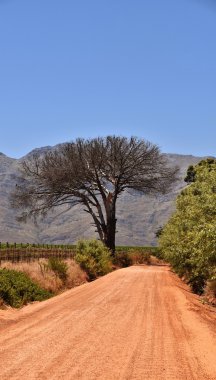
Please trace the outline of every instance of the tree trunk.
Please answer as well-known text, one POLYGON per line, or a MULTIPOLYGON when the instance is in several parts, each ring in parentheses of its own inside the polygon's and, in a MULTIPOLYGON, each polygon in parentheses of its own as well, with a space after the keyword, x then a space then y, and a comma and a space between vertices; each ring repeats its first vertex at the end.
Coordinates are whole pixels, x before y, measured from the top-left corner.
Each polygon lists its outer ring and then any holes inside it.
POLYGON ((106 246, 110 249, 113 255, 115 254, 115 244, 116 224, 116 220, 117 222, 116 215, 116 200, 113 196, 113 192, 109 192, 108 196, 107 196, 105 208, 106 208, 106 232, 104 242, 106 246))
POLYGON ((97 216, 90 205, 87 201, 83 203, 88 208, 83 210, 87 212, 92 216, 92 217, 101 241, 104 243, 107 248, 109 248, 113 256, 115 253, 115 245, 116 223, 117 222, 116 215, 116 198, 113 197, 113 193, 111 192, 110 191, 104 202, 105 209, 106 213, 106 222, 103 214, 101 208, 97 207, 98 214, 97 216))
POLYGON ((117 218, 116 220, 115 215, 113 215, 111 219, 110 217, 107 221, 107 228, 106 235, 104 241, 105 245, 110 249, 113 255, 115 254, 115 240, 116 228, 116 224, 117 218))

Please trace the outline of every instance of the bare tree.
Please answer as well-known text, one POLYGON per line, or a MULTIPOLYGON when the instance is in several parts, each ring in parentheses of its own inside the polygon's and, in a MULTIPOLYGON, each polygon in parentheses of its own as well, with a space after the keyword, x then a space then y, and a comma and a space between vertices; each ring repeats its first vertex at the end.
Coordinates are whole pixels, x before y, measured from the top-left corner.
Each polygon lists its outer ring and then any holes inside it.
POLYGON ((142 139, 113 136, 108 136, 104 138, 96 138, 88 140, 78 139, 74 142, 63 144, 58 149, 49 151, 43 156, 36 155, 23 163, 24 175, 12 195, 12 207, 22 209, 21 219, 45 214, 57 206, 68 204, 70 208, 77 204, 82 204, 84 208, 92 217, 101 241, 114 252, 115 248, 116 221, 116 205, 117 199, 124 190, 130 189, 147 194, 158 194, 168 192, 177 178, 177 168, 169 168, 166 159, 157 146, 142 139))

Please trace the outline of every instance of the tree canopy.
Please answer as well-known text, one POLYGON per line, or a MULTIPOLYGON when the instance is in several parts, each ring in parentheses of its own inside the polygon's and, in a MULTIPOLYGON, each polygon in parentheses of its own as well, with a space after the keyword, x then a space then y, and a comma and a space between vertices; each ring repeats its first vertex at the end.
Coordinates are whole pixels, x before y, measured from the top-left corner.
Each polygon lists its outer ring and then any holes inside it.
POLYGON ((178 169, 169 167, 165 156, 160 151, 158 146, 147 141, 133 137, 129 138, 116 136, 108 136, 104 138, 78 139, 69 143, 63 144, 41 156, 35 155, 23 163, 22 175, 11 198, 12 206, 22 210, 20 218, 35 217, 40 214, 45 214, 50 210, 58 206, 66 204, 72 207, 77 204, 83 205, 85 211, 89 213, 92 217, 101 241, 114 252, 115 248, 116 218, 116 205, 117 199, 125 189, 153 195, 168 192, 177 178, 178 169))
POLYGON ((194 290, 201 293, 207 280, 211 280, 216 279, 216 159, 205 159, 195 166, 189 166, 185 181, 190 185, 183 190, 177 199, 176 211, 163 229, 159 239, 164 258, 169 261, 177 272, 186 277, 194 290))

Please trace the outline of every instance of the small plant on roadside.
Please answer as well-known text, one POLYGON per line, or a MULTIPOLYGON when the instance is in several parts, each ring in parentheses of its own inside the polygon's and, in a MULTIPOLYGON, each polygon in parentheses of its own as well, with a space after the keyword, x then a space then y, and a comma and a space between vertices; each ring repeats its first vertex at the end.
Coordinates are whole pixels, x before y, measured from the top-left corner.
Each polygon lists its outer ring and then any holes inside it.
POLYGON ((22 306, 30 302, 37 301, 41 301, 50 298, 53 294, 45 290, 40 287, 29 278, 25 273, 13 270, 9 270, 4 268, 0 270, 0 298, 7 304, 13 307, 17 308, 22 306))
POLYGON ((116 252, 114 257, 113 260, 113 264, 118 267, 121 268, 123 268, 131 266, 133 264, 132 259, 128 251, 118 251, 120 252, 116 252))
POLYGON ((151 262, 151 255, 149 251, 137 249, 135 248, 130 248, 129 250, 125 251, 120 251, 116 252, 115 256, 112 263, 118 267, 122 268, 131 266, 135 264, 145 264, 149 265, 151 262))
POLYGON ((67 263, 60 259, 54 257, 50 257, 47 264, 48 268, 52 270, 55 274, 55 275, 61 279, 63 283, 65 283, 67 279, 68 275, 67 274, 68 267, 67 263))
POLYGON ((4 262, 3 267, 6 269, 13 270, 25 273, 33 282, 37 283, 40 287, 49 291, 52 293, 58 294, 58 292, 63 290, 72 288, 72 287, 80 285, 87 281, 87 276, 86 272, 81 269, 79 264, 72 259, 67 259, 63 261, 68 265, 67 274, 67 278, 65 283, 59 277, 50 267, 47 259, 40 259, 39 261, 21 262, 4 262))
POLYGON ((45 277, 45 273, 47 273, 50 269, 50 268, 47 262, 42 261, 38 261, 38 266, 39 264, 40 271, 43 277, 45 277))
POLYGON ((79 240, 77 244, 75 258, 76 262, 79 263, 81 268, 86 272, 90 280, 92 280, 100 276, 104 275, 108 273, 112 270, 111 254, 108 248, 104 246, 104 244, 97 240, 93 239, 91 240, 79 240))
POLYGON ((131 259, 133 265, 134 264, 145 264, 149 265, 151 262, 151 257, 150 252, 133 249, 134 250, 130 250, 128 253, 131 259))

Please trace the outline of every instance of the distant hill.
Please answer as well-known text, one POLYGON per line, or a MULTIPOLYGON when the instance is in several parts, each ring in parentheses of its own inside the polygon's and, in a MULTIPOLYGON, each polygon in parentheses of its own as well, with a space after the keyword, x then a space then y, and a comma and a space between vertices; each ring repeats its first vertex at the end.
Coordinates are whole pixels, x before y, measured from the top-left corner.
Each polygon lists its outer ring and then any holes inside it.
MULTIPOLYGON (((97 236, 90 216, 82 210, 81 206, 76 206, 71 210, 65 213, 65 208, 58 208, 43 221, 38 221, 38 226, 29 220, 27 223, 20 223, 16 221, 16 212, 10 208, 8 197, 17 182, 18 170, 22 160, 29 157, 36 152, 42 154, 53 147, 45 147, 34 150, 26 156, 20 159, 12 159, 0 152, 0 241, 39 243, 72 243, 83 237, 90 237, 97 236)), ((180 175, 182 179, 169 194, 155 198, 143 195, 132 195, 127 192, 123 193, 117 202, 117 245, 156 245, 155 231, 165 223, 175 209, 175 200, 177 195, 185 185, 184 179, 188 166, 198 163, 203 157, 195 157, 191 155, 166 154, 171 164, 180 166, 180 175)))

